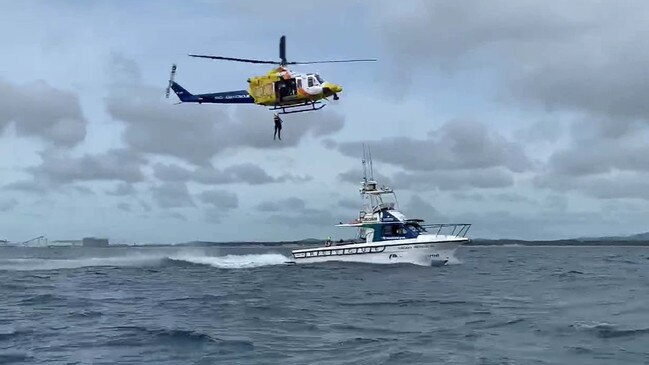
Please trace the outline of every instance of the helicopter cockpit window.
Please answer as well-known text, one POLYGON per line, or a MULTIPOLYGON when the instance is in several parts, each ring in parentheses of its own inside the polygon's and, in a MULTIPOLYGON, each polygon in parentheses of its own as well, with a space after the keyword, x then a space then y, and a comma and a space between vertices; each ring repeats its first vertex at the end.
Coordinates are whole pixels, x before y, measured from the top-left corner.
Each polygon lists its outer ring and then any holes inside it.
POLYGON ((324 82, 324 81, 320 76, 319 74, 315 74, 315 77, 320 84, 323 84, 324 82))
POLYGON ((310 87, 314 86, 314 78, 311 76, 309 76, 308 79, 308 87, 310 87))

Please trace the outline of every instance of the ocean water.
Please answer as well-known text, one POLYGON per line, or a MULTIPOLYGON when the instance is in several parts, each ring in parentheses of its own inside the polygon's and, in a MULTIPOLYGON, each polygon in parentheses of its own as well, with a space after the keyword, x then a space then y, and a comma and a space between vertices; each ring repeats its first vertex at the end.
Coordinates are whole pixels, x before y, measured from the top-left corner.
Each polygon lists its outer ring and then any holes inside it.
POLYGON ((241 248, 0 248, 0 364, 432 364, 649 364, 649 247, 469 247, 459 249, 454 264, 443 267, 334 263, 311 265, 283 265, 289 249, 241 248))

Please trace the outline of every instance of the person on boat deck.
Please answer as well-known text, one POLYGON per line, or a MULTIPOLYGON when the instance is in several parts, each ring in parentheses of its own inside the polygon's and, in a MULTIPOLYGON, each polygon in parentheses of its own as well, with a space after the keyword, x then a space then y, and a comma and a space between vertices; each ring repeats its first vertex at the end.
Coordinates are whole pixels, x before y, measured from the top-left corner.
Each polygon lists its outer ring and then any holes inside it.
POLYGON ((280 138, 278 139, 281 140, 281 136, 282 122, 283 122, 277 113, 275 113, 274 116, 274 141, 276 138, 280 138))

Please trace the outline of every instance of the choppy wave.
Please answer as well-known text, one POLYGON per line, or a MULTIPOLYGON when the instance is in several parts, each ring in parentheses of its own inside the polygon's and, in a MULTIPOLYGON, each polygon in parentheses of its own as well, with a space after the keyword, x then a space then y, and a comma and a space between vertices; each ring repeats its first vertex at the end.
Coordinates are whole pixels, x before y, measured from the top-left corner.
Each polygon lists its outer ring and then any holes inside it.
POLYGON ((104 344, 108 346, 124 346, 145 345, 149 343, 164 343, 175 346, 180 345, 200 345, 208 343, 212 343, 217 345, 222 349, 227 348, 232 351, 253 351, 254 345, 252 342, 243 340, 228 340, 216 337, 209 334, 193 330, 172 328, 152 328, 140 326, 123 326, 111 328, 116 331, 116 335, 104 344))
POLYGON ((32 359, 33 358, 29 355, 25 353, 0 353, 0 363, 5 364, 20 363, 24 363, 24 362, 32 359))
POLYGON ((0 259, 0 270, 17 271, 27 271, 73 269, 88 267, 133 267, 162 266, 166 264, 174 264, 183 263, 195 265, 207 265, 219 268, 231 269, 246 268, 283 264, 289 259, 281 254, 266 254, 230 255, 220 256, 210 256, 198 254, 186 254, 166 255, 158 254, 105 257, 89 257, 70 259, 15 258, 11 259, 0 259))
POLYGON ((283 263, 290 249, 151 247, 147 248, 87 249, 0 249, 0 308, 0 364, 48 364, 61 362, 82 363, 98 359, 105 363, 169 364, 205 363, 278 364, 390 364, 471 363, 634 364, 646 362, 649 325, 644 304, 649 300, 649 292, 643 289, 649 275, 649 265, 636 265, 623 262, 644 259, 646 248, 551 249, 542 248, 458 250, 459 257, 465 264, 444 269, 425 269, 408 265, 333 263, 329 265, 259 266, 283 263), (615 262, 602 262, 601 256, 620 255, 615 262), (110 265, 116 267, 91 267, 95 265, 110 265))
POLYGON ((594 322, 588 323, 578 322, 572 325, 575 329, 594 333, 597 337, 604 338, 613 338, 633 336, 640 335, 649 335, 649 328, 641 328, 631 329, 621 328, 613 324, 607 323, 594 322))
POLYGON ((32 335, 32 331, 24 329, 17 329, 13 327, 5 326, 0 326, 0 341, 9 340, 25 335, 32 335))

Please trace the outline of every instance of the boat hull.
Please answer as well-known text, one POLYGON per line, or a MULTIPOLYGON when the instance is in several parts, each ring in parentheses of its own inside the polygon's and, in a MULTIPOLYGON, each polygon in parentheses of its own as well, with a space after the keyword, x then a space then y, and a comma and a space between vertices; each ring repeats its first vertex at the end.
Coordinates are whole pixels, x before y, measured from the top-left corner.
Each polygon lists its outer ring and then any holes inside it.
POLYGON ((428 266, 442 266, 447 264, 454 254, 457 248, 468 240, 452 240, 454 241, 432 242, 377 242, 370 244, 360 244, 323 247, 301 250, 293 250, 293 263, 316 263, 332 261, 347 262, 356 262, 382 264, 407 263, 428 266))

